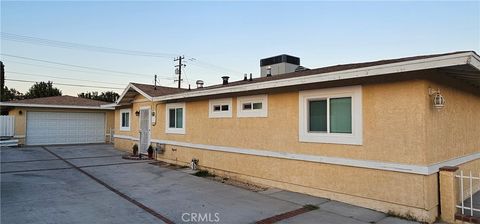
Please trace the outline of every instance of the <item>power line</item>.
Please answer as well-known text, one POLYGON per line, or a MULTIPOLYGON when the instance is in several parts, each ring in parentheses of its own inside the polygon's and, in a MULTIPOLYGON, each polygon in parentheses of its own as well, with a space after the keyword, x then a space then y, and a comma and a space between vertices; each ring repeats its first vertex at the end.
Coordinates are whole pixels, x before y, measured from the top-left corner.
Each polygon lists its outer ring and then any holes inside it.
MULTIPOLYGON (((69 49, 77 49, 89 51, 94 51, 106 53, 119 54, 137 56, 153 57, 166 58, 170 58, 176 56, 176 54, 168 53, 161 53, 131 50, 90 45, 70 42, 60 41, 49 39, 33 37, 3 32, 0 32, 2 39, 10 41, 19 42, 37 45, 62 48, 69 49)), ((190 58, 191 62, 193 62, 195 66, 222 71, 229 71, 235 73, 241 74, 242 73, 222 66, 216 65, 191 57, 190 58)))
MULTIPOLYGON (((85 73, 92 74, 96 74, 105 75, 105 73, 96 72, 80 70, 64 68, 52 66, 40 65, 28 63, 23 62, 13 61, 9 59, 7 59, 8 61, 6 62, 10 63, 14 63, 26 65, 38 67, 48 68, 52 69, 68 71, 80 72, 85 73)), ((176 79, 172 76, 156 76, 160 79, 171 80, 176 79)))
POLYGON ((91 45, 69 42, 40 38, 9 33, 1 32, 1 38, 5 40, 41 45, 46 46, 56 47, 70 49, 77 49, 89 51, 94 51, 106 53, 121 54, 127 55, 142 56, 151 57, 170 58, 175 56, 177 54, 165 53, 160 53, 141 51, 133 50, 129 50, 114 48, 91 45))
POLYGON ((36 59, 27 57, 19 56, 8 54, 0 53, 0 54, 4 56, 18 58, 28 60, 37 61, 47 63, 73 67, 81 68, 85 69, 96 70, 113 73, 119 73, 133 75, 149 77, 151 77, 151 75, 135 73, 126 72, 118 71, 111 70, 98 68, 83 66, 69 64, 57 62, 49 61, 48 60, 36 59))
POLYGON ((99 83, 110 84, 115 85, 119 85, 126 86, 126 84, 114 83, 109 82, 95 81, 83 79, 79 79, 71 78, 62 77, 46 75, 37 74, 27 73, 11 71, 6 72, 9 73, 11 73, 23 75, 30 76, 39 76, 53 78, 69 80, 80 81, 92 82, 99 83))
MULTIPOLYGON (((52 82, 53 84, 58 85, 66 86, 83 87, 99 88, 106 89, 116 89, 123 90, 124 88, 111 87, 101 86, 82 85, 76 84, 60 83, 52 82)), ((18 82, 33 83, 37 83, 39 82, 26 80, 10 79, 6 79, 4 80, 18 82)))
POLYGON ((237 74, 241 74, 241 72, 237 71, 231 69, 216 65, 200 60, 199 60, 195 58, 189 58, 189 61, 193 63, 193 65, 200 67, 202 67, 208 69, 213 69, 219 71, 227 71, 232 72, 237 74))

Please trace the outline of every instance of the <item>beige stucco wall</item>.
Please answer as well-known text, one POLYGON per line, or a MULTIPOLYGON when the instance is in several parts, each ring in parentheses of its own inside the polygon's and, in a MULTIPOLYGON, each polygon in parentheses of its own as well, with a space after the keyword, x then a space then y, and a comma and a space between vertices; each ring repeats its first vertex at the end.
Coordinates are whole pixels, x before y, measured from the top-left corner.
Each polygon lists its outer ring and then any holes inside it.
MULTIPOLYGON (((298 139, 298 92, 268 94, 268 118, 236 118, 236 97, 232 98, 233 118, 208 118, 208 100, 186 102, 186 131, 185 135, 165 133, 165 105, 147 102, 139 95, 132 107, 132 114, 144 106, 156 108, 157 122, 152 128, 152 138, 157 139, 211 145, 325 156, 407 164, 424 166, 478 152, 479 131, 480 112, 478 96, 444 86, 440 87, 447 101, 447 106, 442 112, 431 110, 431 100, 427 89, 433 84, 426 80, 411 80, 385 83, 366 84, 362 85, 363 101, 363 144, 359 146, 338 144, 300 143, 298 139), (453 135, 449 134, 452 127, 458 133, 453 135), (451 153, 453 145, 460 150, 451 153), (443 122, 457 119, 458 123, 443 122), (473 122, 467 118, 475 118, 473 122), (448 136, 449 142, 443 136, 448 136)), ((438 214, 438 174, 421 175, 361 168, 229 153, 174 146, 167 146, 165 154, 159 158, 169 162, 186 164, 193 158, 199 158, 200 166, 219 174, 276 187, 334 199, 387 212, 391 210, 399 214, 410 214, 422 220, 432 222, 438 214)), ((138 117, 132 115, 132 127, 130 132, 115 132, 123 135, 138 137, 138 117)), ((132 141, 117 138, 115 147, 131 149, 132 141)), ((115 124, 118 130, 119 117, 117 109, 115 124)))
MULTIPOLYGON (((310 143, 300 143, 298 139, 298 92, 268 94, 268 118, 236 118, 236 98, 233 96, 233 118, 208 118, 208 100, 186 102, 186 135, 165 133, 165 104, 156 105, 157 124, 152 127, 152 139, 170 140, 200 144, 256 149, 312 155, 316 155, 412 164, 426 164, 424 154, 420 153, 425 149, 425 110, 427 106, 424 101, 425 87, 424 81, 417 80, 400 82, 380 84, 363 85, 363 145, 359 146, 353 145, 310 143)), ((116 110, 115 128, 116 134, 138 137, 138 117, 133 114, 143 106, 155 107, 150 102, 133 103, 132 112, 131 130, 127 132, 119 130, 119 110, 116 110)), ((140 100, 144 97, 139 96, 136 100, 140 100)))
MULTIPOLYGON (((114 124, 115 130, 115 134, 122 135, 137 137, 139 136, 139 116, 135 116, 135 112, 140 110, 140 108, 152 108, 152 112, 153 110, 154 104, 151 102, 146 100, 143 96, 139 95, 138 96, 134 98, 136 102, 129 106, 121 107, 115 110, 115 119, 114 124), (120 130, 120 110, 122 109, 130 109, 131 111, 130 130, 128 131, 124 131, 120 130)), ((152 130, 153 130, 157 128, 156 126, 152 126, 152 130)), ((154 135, 151 136, 154 137, 154 135)))
POLYGON ((409 214, 429 222, 433 221, 437 213, 436 198, 431 198, 424 182, 437 179, 428 176, 377 170, 299 161, 256 156, 201 150, 192 148, 173 146, 167 146, 164 154, 160 156, 161 160, 187 166, 192 157, 200 160, 200 169, 208 169, 217 175, 259 184, 333 199, 386 212, 394 211, 395 213, 404 215, 409 214))
POLYGON ((89 113, 94 112, 104 112, 106 120, 106 133, 110 128, 114 128, 114 111, 97 110, 73 109, 68 109, 46 108, 31 108, 19 107, 13 109, 9 111, 9 116, 15 116, 15 138, 19 139, 19 144, 24 144, 26 135, 26 123, 27 115, 29 111, 45 112, 85 112, 89 113), (23 113, 20 115, 20 111, 23 113))
POLYGON ((432 97, 425 97, 426 104, 431 106, 427 108, 426 123, 426 127, 427 137, 426 142, 428 146, 426 154, 427 163, 435 163, 480 152, 480 96, 463 90, 428 80, 425 84, 425 96, 428 92, 428 88, 439 89, 446 100, 446 104, 444 108, 440 110, 432 108, 432 97))

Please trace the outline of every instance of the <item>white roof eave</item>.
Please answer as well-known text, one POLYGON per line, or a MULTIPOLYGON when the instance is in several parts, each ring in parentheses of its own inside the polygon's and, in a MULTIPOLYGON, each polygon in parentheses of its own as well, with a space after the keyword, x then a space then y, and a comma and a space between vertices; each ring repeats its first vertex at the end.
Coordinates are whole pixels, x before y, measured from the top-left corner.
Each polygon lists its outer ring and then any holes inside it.
POLYGON ((22 107, 44 108, 52 108, 71 109, 83 109, 102 110, 113 110, 116 108, 97 106, 85 106, 65 105, 58 105, 38 104, 28 104, 16 103, 0 102, 0 106, 22 107))
POLYGON ((197 91, 154 97, 151 99, 154 101, 163 101, 212 95, 258 90, 282 87, 339 80, 375 76, 380 75, 414 71, 428 69, 470 64, 471 65, 480 71, 480 59, 472 52, 463 52, 465 53, 460 53, 443 56, 394 63, 347 70, 296 77, 242 85, 197 91))

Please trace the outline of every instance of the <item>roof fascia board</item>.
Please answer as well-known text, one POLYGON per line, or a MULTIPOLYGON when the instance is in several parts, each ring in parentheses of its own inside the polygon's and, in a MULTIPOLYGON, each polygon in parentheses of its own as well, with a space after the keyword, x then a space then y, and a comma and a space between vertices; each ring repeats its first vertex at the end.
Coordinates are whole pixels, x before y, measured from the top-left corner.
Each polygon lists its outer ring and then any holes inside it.
POLYGON ((14 103, 10 103, 2 102, 1 104, 0 102, 0 106, 5 106, 22 107, 26 107, 45 108, 56 108, 75 109, 86 109, 105 110, 114 110, 114 108, 103 108, 100 106, 77 106, 61 105, 57 105, 37 104, 28 104, 14 103))
POLYGON ((472 54, 468 61, 468 65, 469 64, 473 67, 478 70, 480 70, 480 57, 478 55, 474 54, 472 54))
POLYGON ((152 101, 153 99, 153 97, 147 94, 132 84, 132 88, 138 92, 143 96, 149 100, 152 101))
POLYGON ((100 105, 101 108, 113 108, 113 110, 116 105, 117 107, 117 104, 115 103, 112 103, 108 104, 100 105))
POLYGON ((115 102, 117 105, 118 103, 119 102, 120 102, 126 94, 131 87, 132 85, 132 83, 129 83, 120 96, 115 102))
POLYGON ((150 100, 151 102, 153 99, 153 97, 149 95, 142 91, 131 83, 129 83, 120 96, 115 102, 118 106, 118 104, 124 97, 130 88, 134 89, 136 91, 146 98, 150 100))
POLYGON ((185 98, 219 94, 240 92, 254 90, 273 88, 298 85, 312 83, 339 80, 345 79, 366 77, 387 74, 436 68, 468 64, 474 53, 470 52, 464 52, 466 53, 461 53, 431 58, 414 60, 410 61, 393 63, 389 64, 373 66, 362 68, 326 73, 276 80, 235 86, 208 90, 204 90, 196 92, 188 92, 184 93, 153 97, 153 101, 164 101, 185 98))

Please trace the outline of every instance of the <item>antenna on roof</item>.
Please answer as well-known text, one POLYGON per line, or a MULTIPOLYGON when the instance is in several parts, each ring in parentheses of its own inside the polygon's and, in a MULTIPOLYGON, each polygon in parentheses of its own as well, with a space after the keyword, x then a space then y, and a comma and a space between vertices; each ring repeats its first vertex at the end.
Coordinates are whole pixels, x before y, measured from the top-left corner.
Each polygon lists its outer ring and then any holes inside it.
POLYGON ((157 83, 157 75, 154 75, 154 88, 156 91, 157 83))

